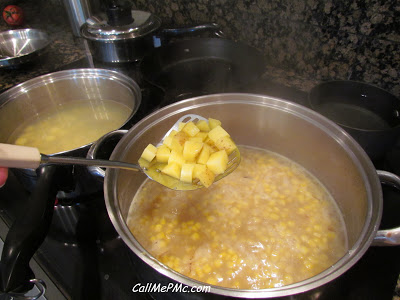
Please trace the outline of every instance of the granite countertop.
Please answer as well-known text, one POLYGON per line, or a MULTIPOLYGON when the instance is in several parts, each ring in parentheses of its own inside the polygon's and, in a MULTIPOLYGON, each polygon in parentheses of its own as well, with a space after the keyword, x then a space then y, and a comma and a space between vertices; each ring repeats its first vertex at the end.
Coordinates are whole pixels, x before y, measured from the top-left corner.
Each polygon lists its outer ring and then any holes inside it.
MULTIPOLYGON (((10 88, 29 79, 45 74, 53 72, 67 65, 84 58, 90 56, 90 51, 87 42, 82 38, 76 37, 67 31, 51 35, 50 34, 51 42, 46 53, 32 62, 13 68, 0 68, 0 92, 10 88)), ((267 66, 263 75, 260 81, 275 82, 279 84, 306 92, 319 82, 311 79, 297 77, 294 73, 289 72, 272 67, 267 66)))
POLYGON ((48 73, 52 72, 65 65, 80 59, 85 56, 85 45, 81 38, 76 38, 68 32, 63 33, 65 34, 50 35, 51 42, 45 53, 33 61, 14 68, 0 68, 0 91, 3 91, 32 78, 48 73))

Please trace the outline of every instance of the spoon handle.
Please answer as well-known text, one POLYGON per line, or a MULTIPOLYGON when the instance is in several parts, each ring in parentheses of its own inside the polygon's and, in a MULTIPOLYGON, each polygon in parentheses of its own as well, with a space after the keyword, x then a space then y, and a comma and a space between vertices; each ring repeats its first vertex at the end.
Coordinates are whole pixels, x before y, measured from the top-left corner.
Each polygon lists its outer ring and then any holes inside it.
POLYGON ((0 143, 0 167, 21 168, 37 169, 41 164, 57 164, 76 165, 95 166, 111 168, 116 168, 140 171, 141 169, 139 165, 117 161, 113 161, 97 159, 90 159, 78 157, 52 156, 41 154, 37 148, 24 146, 0 143))
POLYGON ((0 166, 4 167, 19 168, 29 168, 34 169, 38 168, 41 162, 41 154, 37 148, 16 145, 6 144, 0 143, 0 166))
POLYGON ((135 164, 118 161, 114 161, 98 159, 90 159, 78 157, 54 156, 48 156, 42 154, 42 163, 62 164, 73 165, 77 165, 94 166, 111 168, 126 169, 130 170, 141 171, 140 166, 135 164))

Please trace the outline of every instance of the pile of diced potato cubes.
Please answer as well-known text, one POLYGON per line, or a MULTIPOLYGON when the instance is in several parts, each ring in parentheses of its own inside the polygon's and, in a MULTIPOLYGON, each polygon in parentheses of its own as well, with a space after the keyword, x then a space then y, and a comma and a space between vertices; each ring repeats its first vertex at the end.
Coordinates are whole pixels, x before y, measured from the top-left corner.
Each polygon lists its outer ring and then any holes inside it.
POLYGON ((172 130, 168 136, 163 140, 163 144, 158 147, 150 144, 143 151, 141 158, 148 162, 148 166, 158 162, 161 173, 168 175, 181 181, 187 183, 199 182, 207 188, 214 182, 216 176, 225 172, 229 159, 228 157, 237 147, 226 130, 221 127, 221 122, 216 119, 210 118, 207 120, 200 120, 195 123, 191 121, 186 123, 180 123, 178 130, 172 130))

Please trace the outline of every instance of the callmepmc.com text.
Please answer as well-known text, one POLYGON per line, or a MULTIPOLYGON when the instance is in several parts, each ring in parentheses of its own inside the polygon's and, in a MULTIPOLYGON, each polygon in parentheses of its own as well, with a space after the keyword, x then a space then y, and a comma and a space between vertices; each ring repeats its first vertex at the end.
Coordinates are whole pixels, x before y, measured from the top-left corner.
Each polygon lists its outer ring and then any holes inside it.
POLYGON ((167 285, 163 285, 160 283, 148 283, 144 284, 138 283, 133 286, 132 292, 138 293, 136 292, 143 293, 166 293, 170 292, 175 293, 208 293, 212 290, 210 286, 194 286, 190 287, 182 284, 183 283, 170 283, 167 285))

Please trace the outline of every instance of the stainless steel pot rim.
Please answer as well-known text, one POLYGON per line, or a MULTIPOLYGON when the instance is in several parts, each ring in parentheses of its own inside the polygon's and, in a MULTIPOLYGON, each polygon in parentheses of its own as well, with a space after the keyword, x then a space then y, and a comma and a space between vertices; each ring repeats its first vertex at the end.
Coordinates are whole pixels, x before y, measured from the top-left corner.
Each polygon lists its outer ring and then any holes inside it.
POLYGON ((161 19, 155 15, 148 12, 136 10, 132 10, 133 23, 121 26, 110 26, 107 22, 106 14, 99 14, 99 15, 90 17, 81 27, 81 33, 84 38, 94 41, 110 42, 121 40, 136 39, 147 35, 158 29, 161 25, 161 19))
POLYGON ((0 95, 0 107, 13 99, 9 99, 6 103, 2 103, 3 99, 10 96, 10 94, 14 94, 14 98, 21 94, 33 89, 38 86, 52 82, 68 79, 75 78, 104 78, 114 80, 121 80, 125 83, 132 84, 140 90, 139 86, 137 84, 134 80, 127 76, 123 74, 116 71, 106 69, 96 68, 84 68, 80 69, 74 69, 58 71, 46 74, 30 79, 15 86, 7 90, 0 95))
MULTIPOLYGON (((36 39, 36 40, 41 42, 39 46, 36 45, 37 47, 28 53, 21 54, 13 56, 0 56, 0 66, 14 65, 28 61, 34 57, 34 56, 38 56, 48 47, 50 43, 50 39, 47 33, 44 30, 28 28, 26 29, 17 29, 0 32, 0 38, 6 37, 10 37, 15 40, 18 37, 12 37, 18 35, 22 35, 22 38, 27 42, 32 39, 36 39)), ((25 45, 18 50, 22 51, 24 49, 30 49, 25 47, 25 45)), ((15 48, 15 42, 13 42, 15 48)), ((2 49, 0 52, 4 52, 2 49)))
MULTIPOLYGON (((131 113, 122 126, 126 124, 138 110, 141 104, 142 97, 140 88, 134 80, 126 75, 112 70, 97 68, 83 68, 79 69, 74 69, 58 71, 46 74, 30 79, 11 88, 0 94, 0 108, 19 96, 39 86, 45 85, 52 82, 63 81, 61 80, 82 78, 107 79, 112 80, 120 83, 130 88, 135 95, 135 105, 131 113)), ((49 156, 57 155, 85 148, 93 143, 90 143, 76 148, 56 153, 49 154, 49 156)))
MULTIPOLYGON (((368 214, 360 236, 349 251, 337 262, 328 269, 313 277, 303 281, 277 288, 258 290, 241 290, 211 286, 211 293, 244 298, 266 298, 291 295, 307 291, 320 286, 338 277, 352 267, 362 256, 370 246, 378 229, 381 218, 383 204, 381 186, 374 166, 365 152, 352 137, 339 126, 322 115, 303 106, 281 99, 263 95, 239 93, 227 93, 201 96, 177 102, 161 109, 151 114, 132 127, 119 143, 126 145, 132 142, 129 133, 135 131, 134 139, 142 134, 147 128, 164 119, 181 112, 199 107, 221 103, 243 103, 262 106, 266 105, 275 109, 284 110, 323 128, 329 129, 329 135, 344 146, 345 150, 354 160, 364 179, 368 182, 368 214), (204 103, 194 103, 195 100, 211 98, 216 100, 204 103), (344 144, 341 139, 350 141, 351 149, 344 144), (376 207, 371 210, 373 198, 377 198, 376 207), (162 117, 157 116, 163 111, 171 111, 162 117)), ((107 177, 112 177, 114 172, 119 170, 106 170, 104 190, 107 210, 112 222, 117 231, 129 248, 160 273, 174 280, 190 286, 199 285, 206 285, 176 272, 165 266, 149 254, 133 237, 120 212, 116 191, 107 185, 107 177), (113 206, 107 199, 114 199, 113 206)), ((115 151, 109 159, 114 159, 115 151)))

